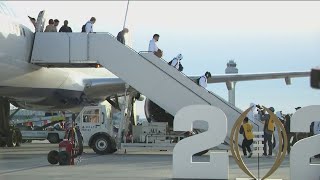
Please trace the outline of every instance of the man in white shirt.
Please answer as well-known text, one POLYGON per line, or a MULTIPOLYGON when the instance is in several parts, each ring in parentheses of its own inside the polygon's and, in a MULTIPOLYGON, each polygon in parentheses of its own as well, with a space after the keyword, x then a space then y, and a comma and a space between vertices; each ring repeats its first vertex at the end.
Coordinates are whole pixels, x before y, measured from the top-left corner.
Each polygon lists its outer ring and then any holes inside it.
POLYGON ((157 57, 161 58, 162 56, 162 50, 160 50, 157 46, 156 42, 158 42, 160 36, 158 35, 160 34, 155 34, 154 33, 153 38, 151 41, 150 39, 148 51, 151 52, 153 52, 157 57))
POLYGON ((211 76, 211 73, 207 71, 204 76, 201 76, 198 80, 198 85, 199 85, 204 88, 208 87, 207 86, 207 82, 208 78, 212 77, 211 76))
POLYGON ((179 70, 180 68, 180 62, 183 58, 184 57, 180 54, 179 54, 172 60, 170 65, 174 67, 179 70))
POLYGON ((85 32, 88 33, 92 33, 93 31, 93 25, 96 21, 96 18, 95 17, 91 17, 90 21, 88 21, 85 25, 85 32))
POLYGON ((149 43, 149 47, 148 51, 153 52, 157 52, 159 48, 157 47, 156 42, 158 42, 160 36, 158 35, 160 34, 154 34, 153 37, 152 41, 151 39, 149 43))

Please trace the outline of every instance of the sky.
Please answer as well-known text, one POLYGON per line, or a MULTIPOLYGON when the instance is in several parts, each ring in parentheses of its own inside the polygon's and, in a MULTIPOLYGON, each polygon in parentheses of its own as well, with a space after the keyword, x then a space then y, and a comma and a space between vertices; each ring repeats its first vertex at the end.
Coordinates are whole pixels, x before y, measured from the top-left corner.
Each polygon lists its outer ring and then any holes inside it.
MULTIPOLYGON (((184 67, 184 73, 188 75, 202 75, 205 71, 209 71, 213 74, 224 74, 227 62, 231 59, 235 60, 240 73, 251 73, 293 71, 305 71, 320 65, 320 2, 286 1, 279 2, 273 1, 229 1, 223 2, 209 1, 130 1, 126 26, 130 31, 130 44, 137 51, 147 51, 149 41, 154 33, 160 34, 160 39, 158 45, 164 52, 164 58, 168 61, 180 53, 184 56, 182 63, 184 67)), ((26 18, 27 14, 35 18, 40 10, 46 10, 48 18, 59 19, 61 24, 66 18, 74 32, 80 32, 83 24, 93 16, 98 19, 94 27, 95 32, 109 32, 115 36, 123 27, 127 1, 121 1, 49 1, 8 1, 7 4, 14 10, 18 17, 26 18)), ((277 111, 281 110, 285 113, 293 113, 295 107, 319 104, 320 96, 320 90, 311 89, 309 78, 292 79, 292 85, 286 86, 284 79, 262 81, 238 82, 236 86, 236 106, 242 109, 248 108, 251 102, 267 106, 273 106, 277 111)), ((207 89, 216 93, 226 99, 228 94, 225 84, 210 84, 207 89)), ((143 103, 138 103, 138 114, 144 117, 143 103)))

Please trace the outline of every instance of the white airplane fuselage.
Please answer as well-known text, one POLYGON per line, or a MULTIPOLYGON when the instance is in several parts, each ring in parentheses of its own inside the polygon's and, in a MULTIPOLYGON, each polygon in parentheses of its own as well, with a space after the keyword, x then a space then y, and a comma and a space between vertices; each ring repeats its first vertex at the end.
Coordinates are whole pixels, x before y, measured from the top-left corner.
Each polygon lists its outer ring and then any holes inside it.
POLYGON ((0 97, 7 97, 10 101, 10 102, 17 106, 28 109, 44 110, 67 109, 79 108, 79 104, 84 103, 79 101, 85 87, 84 80, 85 79, 116 77, 104 68, 50 68, 42 67, 29 63, 32 51, 34 36, 34 32, 24 25, 20 23, 14 18, 5 14, 0 13, 0 97))

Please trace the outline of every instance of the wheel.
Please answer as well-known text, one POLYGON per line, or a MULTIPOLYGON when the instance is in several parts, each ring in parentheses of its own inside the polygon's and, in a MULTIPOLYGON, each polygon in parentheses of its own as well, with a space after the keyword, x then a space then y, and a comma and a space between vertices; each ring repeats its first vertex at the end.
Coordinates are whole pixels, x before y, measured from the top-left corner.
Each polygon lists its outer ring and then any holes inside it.
POLYGON ((7 139, 7 146, 10 147, 15 147, 17 144, 17 136, 15 135, 17 135, 14 131, 10 131, 7 139))
POLYGON ((95 139, 93 143, 93 149, 95 153, 102 155, 104 155, 113 153, 113 150, 110 138, 105 135, 98 135, 95 139))
POLYGON ((62 151, 58 153, 58 159, 59 165, 69 165, 70 163, 71 157, 69 153, 65 151, 62 151))
POLYGON ((54 165, 58 163, 58 160, 59 152, 55 150, 53 150, 49 152, 47 158, 47 159, 50 164, 54 165))
POLYGON ((54 144, 59 143, 59 138, 58 134, 55 134, 51 133, 47 135, 49 136, 47 138, 50 143, 54 144))
POLYGON ((22 136, 21 131, 17 128, 16 127, 14 132, 16 135, 16 140, 17 138, 16 143, 16 147, 17 147, 21 146, 22 140, 22 136))
POLYGON ((0 147, 5 147, 6 146, 6 142, 0 140, 0 147))

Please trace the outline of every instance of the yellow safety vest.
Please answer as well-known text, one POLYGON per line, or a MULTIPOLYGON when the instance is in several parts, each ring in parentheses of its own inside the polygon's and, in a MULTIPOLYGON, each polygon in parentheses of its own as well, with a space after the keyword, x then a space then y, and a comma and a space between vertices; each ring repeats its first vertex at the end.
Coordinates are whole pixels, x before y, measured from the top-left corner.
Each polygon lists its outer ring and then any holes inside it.
POLYGON ((270 118, 268 122, 268 130, 273 132, 275 128, 274 121, 274 120, 270 118))
POLYGON ((245 123, 247 124, 243 124, 244 133, 247 140, 251 140, 255 137, 254 136, 252 131, 253 127, 250 123, 245 123))

